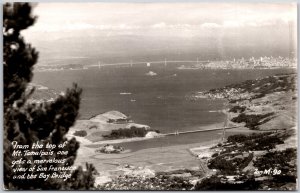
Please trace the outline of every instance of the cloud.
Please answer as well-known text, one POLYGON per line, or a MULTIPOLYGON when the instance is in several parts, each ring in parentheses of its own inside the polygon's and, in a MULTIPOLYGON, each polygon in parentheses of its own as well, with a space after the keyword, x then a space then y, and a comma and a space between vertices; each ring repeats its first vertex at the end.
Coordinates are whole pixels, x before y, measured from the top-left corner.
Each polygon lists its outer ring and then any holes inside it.
POLYGON ((163 22, 161 22, 159 23, 154 24, 150 27, 155 28, 164 28, 168 26, 163 22))
POLYGON ((232 28, 251 27, 277 26, 285 26, 290 23, 288 22, 293 22, 293 20, 291 18, 287 17, 283 17, 279 18, 266 18, 260 19, 262 18, 258 18, 255 20, 245 20, 241 19, 233 20, 228 20, 223 22, 222 27, 227 28, 232 28))
POLYGON ((108 25, 110 24, 104 25, 94 25, 89 23, 79 22, 68 22, 63 25, 51 23, 49 24, 41 23, 37 23, 35 27, 31 29, 34 31, 53 32, 66 31, 70 31, 95 30, 104 30, 102 31, 109 30, 126 30, 139 29, 142 27, 135 25, 120 24, 114 25, 108 25))
POLYGON ((102 25, 96 26, 97 29, 102 30, 125 30, 140 29, 141 27, 142 26, 133 25, 123 24, 119 24, 117 25, 102 25))
POLYGON ((93 29, 97 28, 96 26, 91 24, 85 23, 69 23, 63 28, 66 30, 80 30, 89 29, 93 29))
MULTIPOLYGON (((163 22, 159 22, 161 23, 156 23, 150 26, 151 28, 158 29, 167 29, 165 28, 174 29, 188 29, 196 28, 200 27, 196 25, 192 25, 185 23, 169 24, 167 24, 163 22)), ((143 26, 146 27, 148 26, 143 26)))
POLYGON ((68 31, 78 30, 95 29, 97 28, 97 26, 87 23, 77 22, 79 23, 67 23, 64 25, 57 24, 53 23, 37 23, 32 30, 33 31, 51 32, 68 31))
POLYGON ((49 34, 49 38, 52 33, 58 38, 61 36, 70 36, 70 34, 98 34, 102 33, 106 35, 135 34, 155 34, 163 36, 172 34, 184 37, 195 37, 208 31, 213 32, 211 36, 218 36, 220 31, 224 30, 229 31, 239 28, 259 28, 263 29, 264 26, 284 27, 288 26, 290 21, 297 23, 297 5, 283 4, 270 4, 208 3, 148 3, 58 3, 40 3, 33 11, 38 17, 36 24, 25 31, 28 37, 39 37, 44 40, 44 32, 54 32, 49 34), (169 10, 167 14, 165 10, 169 10))
POLYGON ((202 28, 210 28, 208 29, 218 28, 222 27, 222 26, 216 23, 204 23, 199 26, 202 28))
POLYGON ((236 28, 244 26, 243 25, 243 23, 238 21, 230 20, 232 21, 224 21, 223 23, 223 27, 228 28, 236 28))

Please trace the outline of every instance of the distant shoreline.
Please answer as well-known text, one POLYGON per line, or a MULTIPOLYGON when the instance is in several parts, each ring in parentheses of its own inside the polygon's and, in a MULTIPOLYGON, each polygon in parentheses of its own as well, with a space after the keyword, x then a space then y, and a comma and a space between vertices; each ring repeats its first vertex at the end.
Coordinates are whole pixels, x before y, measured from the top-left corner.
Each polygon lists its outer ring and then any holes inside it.
MULTIPOLYGON (((258 68, 248 67, 234 68, 216 67, 207 67, 203 68, 201 67, 178 67, 175 69, 182 70, 263 70, 282 69, 297 69, 297 67, 283 67, 277 66, 279 67, 262 67, 258 68)), ((97 68, 94 66, 90 66, 86 67, 87 66, 80 68, 49 68, 35 69, 35 72, 48 72, 65 71, 70 71, 87 70, 97 68)), ((109 66, 121 66, 119 65, 105 65, 102 67, 109 66)))

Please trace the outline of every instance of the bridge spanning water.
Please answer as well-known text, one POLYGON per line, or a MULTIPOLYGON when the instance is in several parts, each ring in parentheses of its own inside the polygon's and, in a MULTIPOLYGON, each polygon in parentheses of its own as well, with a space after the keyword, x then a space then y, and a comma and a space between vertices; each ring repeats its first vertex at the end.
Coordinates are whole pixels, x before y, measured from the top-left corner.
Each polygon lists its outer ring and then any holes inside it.
POLYGON ((195 60, 160 60, 158 61, 141 61, 131 62, 133 61, 128 62, 112 63, 101 63, 100 61, 96 64, 92 64, 88 66, 93 67, 101 67, 105 66, 122 65, 126 65, 130 66, 137 65, 145 65, 150 66, 152 64, 161 64, 166 65, 170 63, 193 63, 198 64, 205 63, 209 62, 209 60, 205 61, 195 60))

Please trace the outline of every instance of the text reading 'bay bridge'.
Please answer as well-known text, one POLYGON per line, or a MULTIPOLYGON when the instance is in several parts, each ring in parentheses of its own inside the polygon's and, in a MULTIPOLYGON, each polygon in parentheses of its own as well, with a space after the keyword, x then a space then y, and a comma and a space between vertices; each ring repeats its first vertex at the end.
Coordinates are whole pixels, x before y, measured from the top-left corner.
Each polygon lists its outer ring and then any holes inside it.
POLYGON ((129 62, 109 63, 104 63, 100 61, 97 62, 99 63, 88 65, 90 67, 98 67, 100 68, 104 66, 114 66, 118 65, 134 67, 132 66, 137 65, 145 65, 150 68, 151 64, 161 64, 166 66, 169 64, 173 64, 188 63, 195 64, 199 65, 209 63, 210 61, 208 60, 204 61, 200 61, 198 57, 197 60, 170 60, 164 59, 166 60, 150 61, 134 61, 130 60, 129 62))

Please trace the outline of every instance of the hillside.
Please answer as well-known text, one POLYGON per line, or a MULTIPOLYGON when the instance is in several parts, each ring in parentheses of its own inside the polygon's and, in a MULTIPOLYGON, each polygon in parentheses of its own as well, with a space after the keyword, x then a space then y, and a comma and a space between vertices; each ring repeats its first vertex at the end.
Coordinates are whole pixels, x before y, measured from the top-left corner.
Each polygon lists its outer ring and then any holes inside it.
POLYGON ((270 76, 259 79, 246 81, 239 84, 231 85, 218 89, 213 89, 209 91, 198 92, 189 98, 196 100, 200 98, 209 98, 213 100, 216 99, 224 98, 228 100, 229 117, 230 123, 228 124, 241 125, 253 130, 279 130, 292 128, 295 125, 297 116, 296 111, 297 105, 296 78, 297 80, 296 74, 290 74, 286 75, 282 75, 270 76))
MULTIPOLYGON (((239 125, 255 132, 249 135, 245 135, 241 134, 229 136, 226 142, 211 148, 213 155, 207 158, 202 158, 208 163, 208 167, 216 172, 214 175, 209 176, 198 182, 194 189, 203 190, 296 190, 297 166, 296 162, 297 158, 297 99, 296 74, 281 75, 271 76, 255 80, 251 80, 238 84, 227 86, 223 88, 200 92, 193 96, 194 99, 206 97, 214 100, 217 98, 224 98, 228 100, 228 114, 229 124, 234 125, 239 125)), ((201 150, 197 155, 201 155, 201 150)))
POLYGON ((81 137, 92 142, 97 142, 106 140, 110 140, 111 143, 113 139, 118 139, 138 137, 146 137, 147 133, 152 131, 148 125, 138 124, 133 122, 131 118, 120 112, 116 111, 109 111, 104 113, 96 115, 87 120, 77 120, 75 125, 70 129, 69 136, 73 136, 76 131, 85 131, 86 135, 81 137), (128 133, 136 132, 134 131, 138 132, 136 136, 128 133), (142 132, 142 134, 138 134, 142 132))
POLYGON ((255 80, 247 81, 240 84, 227 86, 223 88, 206 91, 198 92, 187 98, 191 100, 197 100, 204 97, 213 100, 220 98, 224 98, 228 100, 228 106, 227 110, 229 122, 227 126, 234 125, 242 126, 236 132, 244 133, 245 130, 252 131, 252 134, 240 134, 230 135, 224 143, 220 143, 212 147, 203 146, 190 148, 190 152, 199 160, 199 166, 198 170, 181 169, 165 172, 157 172, 151 176, 147 176, 123 175, 111 181, 97 186, 101 190, 296 190, 297 168, 297 116, 296 109, 297 105, 296 74, 290 74, 286 75, 278 75, 255 80))

